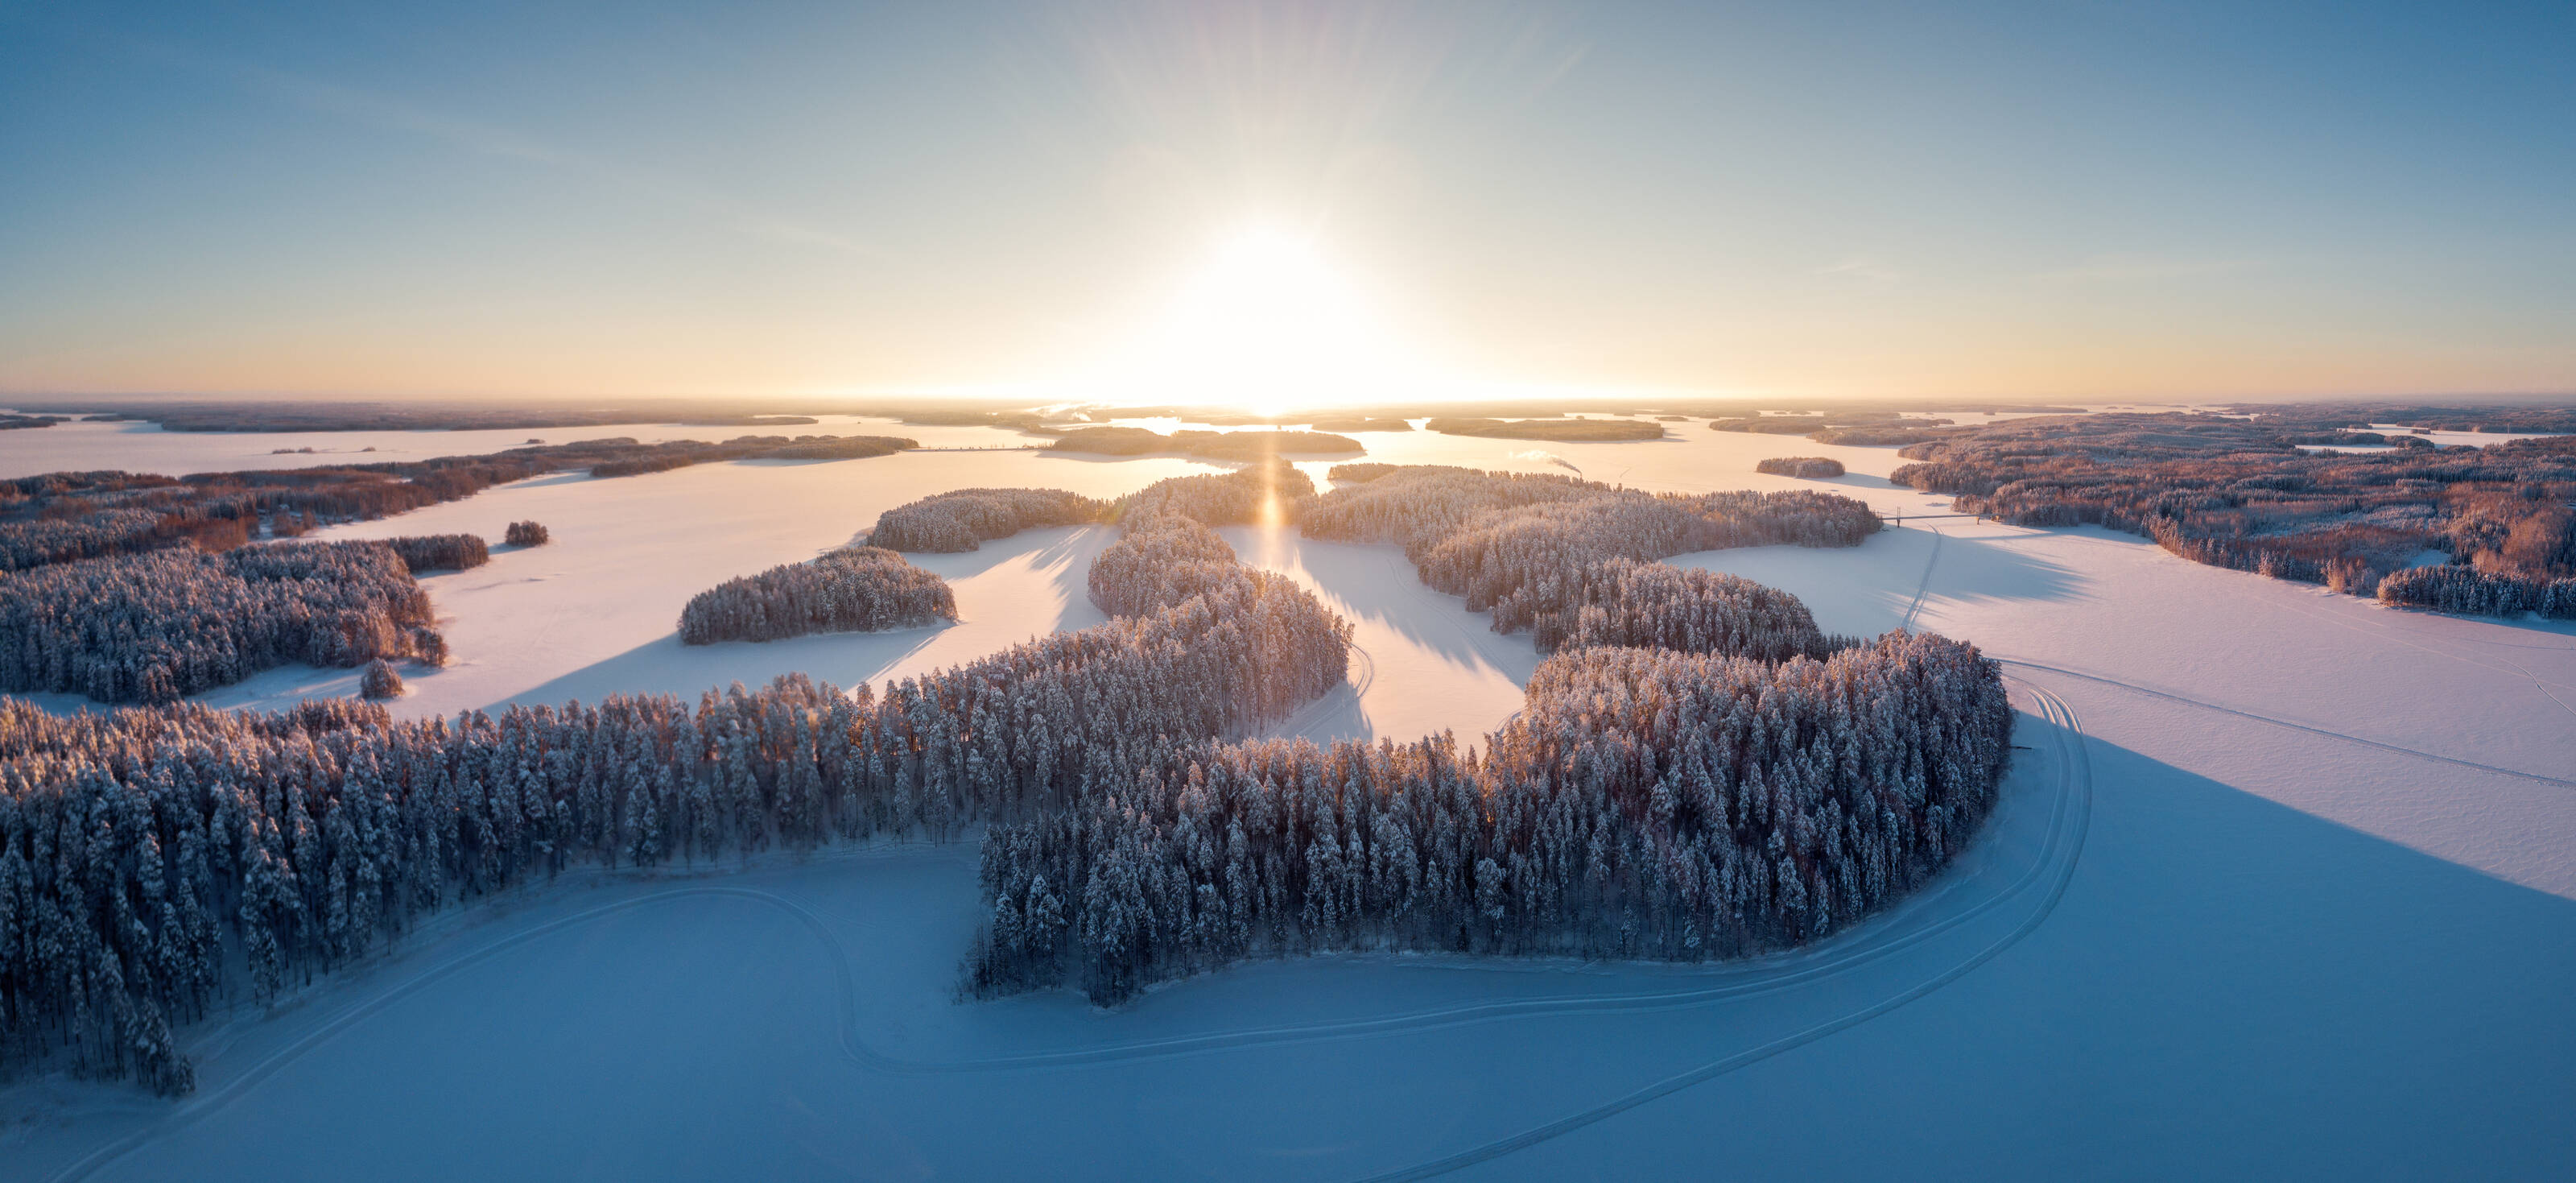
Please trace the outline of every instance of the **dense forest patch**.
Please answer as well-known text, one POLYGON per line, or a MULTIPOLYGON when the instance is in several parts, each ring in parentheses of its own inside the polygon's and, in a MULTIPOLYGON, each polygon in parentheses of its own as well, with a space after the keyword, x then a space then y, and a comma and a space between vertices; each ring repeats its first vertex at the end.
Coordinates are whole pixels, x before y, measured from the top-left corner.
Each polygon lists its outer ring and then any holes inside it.
MULTIPOLYGON (((2007 759, 2011 715, 1996 667, 1965 644, 1893 633, 1872 643, 1824 637, 1796 598, 1732 577, 1638 561, 1684 550, 1776 540, 1848 546, 1879 525, 1860 503, 1818 494, 1651 497, 1566 478, 1370 465, 1333 475, 1352 484, 1298 501, 1294 514, 1310 536, 1402 542, 1430 584, 1494 603, 1498 631, 1533 620, 1551 657, 1532 680, 1526 709, 1474 750, 1445 735, 1405 744, 1258 742, 1216 747, 1055 811, 996 826, 985 844, 984 883, 992 918, 967 969, 969 989, 988 994, 1070 985, 1114 1005, 1148 985, 1247 958, 1350 948, 1702 959, 1797 945, 1843 929, 1936 871, 1981 824, 2007 759)), ((1188 568, 1194 542, 1179 538, 1159 563, 1188 568)))
POLYGON ((1810 479, 1821 479, 1843 476, 1847 470, 1839 460, 1820 457, 1772 457, 1760 460, 1756 466, 1756 472, 1810 479))
MULTIPOLYGON (((282 713, 225 713, 187 704, 58 718, 22 701, 0 701, 0 1068, 58 1050, 79 1072, 139 1076, 162 1091, 187 1091, 194 1076, 169 1031, 225 997, 265 998, 382 946, 421 914, 584 864, 649 866, 892 832, 950 839, 966 824, 1047 810, 1279 719, 1346 677, 1346 626, 1287 578, 1236 566, 1233 578, 1141 571, 1117 593, 1132 612, 1090 629, 1040 638, 960 666, 848 694, 793 674, 760 691, 708 692, 693 706, 666 695, 403 722, 356 702, 313 703, 282 713)), ((1235 520, 1272 502, 1287 474, 1266 470, 1165 482, 1130 499, 1129 540, 1235 520)), ((259 547, 220 557, 175 550, 105 562, 226 564, 246 556, 360 554, 317 547, 259 547)), ((384 575, 409 577, 381 544, 323 544, 371 552, 384 575)))
POLYGON ((185 548, 86 559, 0 575, 0 690, 79 693, 105 703, 156 703, 239 681, 262 670, 293 663, 346 669, 375 658, 413 656, 433 622, 428 599, 393 546, 378 542, 279 543, 216 554, 185 548))
POLYGON ((808 562, 781 565, 752 576, 735 578, 691 598, 679 616, 678 633, 684 644, 698 645, 726 641, 765 641, 824 632, 871 631, 917 627, 957 618, 953 594, 943 579, 911 564, 894 551, 873 546, 845 547, 808 562))
POLYGON ((1003 538, 1028 528, 1085 524, 1107 520, 1114 512, 1114 504, 1056 489, 996 489, 974 488, 942 493, 881 512, 868 538, 869 544, 895 550, 922 553, 954 553, 978 550, 981 541, 1003 538))

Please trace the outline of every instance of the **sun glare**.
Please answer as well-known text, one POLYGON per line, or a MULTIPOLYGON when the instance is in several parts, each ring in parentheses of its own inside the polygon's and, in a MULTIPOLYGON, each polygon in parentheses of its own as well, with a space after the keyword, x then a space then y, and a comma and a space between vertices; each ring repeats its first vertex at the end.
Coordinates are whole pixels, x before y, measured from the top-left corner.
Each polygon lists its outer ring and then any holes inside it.
POLYGON ((1325 403, 1348 402, 1397 387, 1416 369, 1392 341, 1388 325, 1363 292, 1333 268, 1310 238, 1263 226, 1239 232, 1222 241, 1208 262, 1179 289, 1132 359, 1130 380, 1161 401, 1238 406, 1257 414, 1277 414, 1325 403))

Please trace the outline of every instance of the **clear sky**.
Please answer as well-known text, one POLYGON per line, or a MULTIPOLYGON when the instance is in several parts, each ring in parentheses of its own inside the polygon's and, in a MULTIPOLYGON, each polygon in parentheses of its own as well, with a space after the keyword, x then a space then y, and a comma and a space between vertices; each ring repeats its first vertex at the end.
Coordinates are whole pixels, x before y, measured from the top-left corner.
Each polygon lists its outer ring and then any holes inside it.
POLYGON ((1037 389, 1154 375, 1223 384, 1230 364, 1331 387, 1367 370, 1403 384, 1871 396, 2115 397, 2576 391, 2576 4, 2188 3, 811 3, 0 3, 0 391, 627 395, 1037 389))

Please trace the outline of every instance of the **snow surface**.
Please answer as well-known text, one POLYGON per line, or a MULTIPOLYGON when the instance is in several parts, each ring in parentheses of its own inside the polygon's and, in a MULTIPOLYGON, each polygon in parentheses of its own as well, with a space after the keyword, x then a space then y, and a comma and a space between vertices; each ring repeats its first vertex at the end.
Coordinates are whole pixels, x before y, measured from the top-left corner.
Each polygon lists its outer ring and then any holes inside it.
MULTIPOLYGON (((1364 955, 1256 964, 1164 987, 1113 1013, 1066 994, 959 1004, 950 991, 978 914, 972 846, 892 845, 658 875, 588 872, 438 921, 371 966, 326 981, 267 1016, 247 1012, 189 1030, 201 1091, 172 1105, 119 1086, 36 1079, 0 1091, 0 1178, 917 1177, 1528 1178, 2567 1178, 2576 1166, 2576 768, 2576 627, 2423 615, 2176 559, 2129 535, 1980 524, 1884 479, 1894 452, 1683 426, 1674 442, 1581 445, 1366 433, 1372 460, 1544 469, 1558 455, 1594 477, 1657 489, 1836 487, 1910 519, 1851 550, 1760 548, 1679 557, 1798 593, 1831 631, 1872 633, 1904 623, 1974 640, 2003 661, 2024 716, 2001 812, 1954 872, 1888 916, 1794 956, 1710 968, 1364 955), (1827 483, 1755 475, 1757 458, 1832 454, 1853 472, 1827 483)), ((945 453, 805 464, 737 462, 618 480, 548 477, 326 537, 475 530, 534 516, 557 540, 430 583, 459 663, 415 678, 403 712, 752 681, 792 668, 845 682, 969 658, 1039 631, 1095 621, 1080 586, 1105 531, 1055 529, 920 562, 954 580, 965 622, 947 629, 683 649, 669 636, 681 601, 719 580, 843 544, 887 505, 963 485, 1052 485, 1105 495, 1210 466, 1172 459, 1080 461, 1022 453, 945 453)), ((1356 624, 1353 682, 1278 729, 1317 737, 1481 733, 1511 712, 1535 654, 1416 581, 1398 552, 1247 528, 1225 532, 1246 560, 1293 574, 1356 624)), ((345 694, 350 674, 278 671, 220 701, 286 702, 304 687, 345 694)), ((1021 438, 970 427, 957 440, 1021 438)))

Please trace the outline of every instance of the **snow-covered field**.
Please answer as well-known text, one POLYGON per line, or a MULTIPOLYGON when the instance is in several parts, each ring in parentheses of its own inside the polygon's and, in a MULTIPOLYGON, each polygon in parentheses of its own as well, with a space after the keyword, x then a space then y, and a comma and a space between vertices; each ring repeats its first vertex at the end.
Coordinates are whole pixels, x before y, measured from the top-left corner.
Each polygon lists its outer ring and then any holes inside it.
MULTIPOLYGON (((1358 956, 1256 965, 1165 987, 1114 1013, 1065 995, 958 1004, 950 993, 977 911, 972 847, 884 846, 656 876, 589 873, 439 922, 375 965, 318 986, 272 1016, 242 1015, 191 1032, 200 1092, 173 1106, 119 1086, 34 1080, 0 1093, 0 1178, 1401 1178, 1882 1177, 1905 1178, 2570 1178, 2576 1167, 2576 733, 2576 628, 2420 615, 2171 558, 2142 540, 2093 530, 2031 531, 1946 516, 1945 501, 1887 485, 1895 453, 1684 425, 1667 442, 1569 445, 1371 432, 1369 459, 1563 471, 1655 489, 1834 487, 1910 520, 1849 551, 1760 548, 1677 558, 1791 589, 1840 633, 1912 625, 1974 640, 2005 661, 2023 717, 2003 809, 1955 873, 1892 914, 1792 957, 1702 968, 1358 956), (1833 455, 1853 470, 1833 483, 1755 475, 1759 457, 1833 455)), ((1045 630, 1095 622, 1081 582, 1105 531, 1047 530, 920 562, 953 581, 964 622, 942 630, 683 649, 670 634, 680 604, 703 587, 847 542, 884 508, 946 487, 1047 484, 1104 496, 1207 466, 1175 459, 1092 461, 1003 452, 918 454, 839 463, 722 463, 616 480, 543 477, 326 538, 550 525, 555 543, 429 581, 457 664, 413 679, 405 713, 713 685, 800 669, 845 683, 960 661, 1045 630)), ((1280 728, 1319 737, 1482 733, 1513 711, 1535 653, 1417 582, 1399 553, 1246 528, 1226 532, 1246 560, 1295 574, 1357 626, 1353 681, 1280 728)), ((348 672, 279 671, 211 698, 268 704, 351 689, 348 672)), ((0 434, 8 472, 37 461, 24 452, 61 428, 0 434)), ((961 445, 1025 437, 964 427, 899 431, 961 445)))

